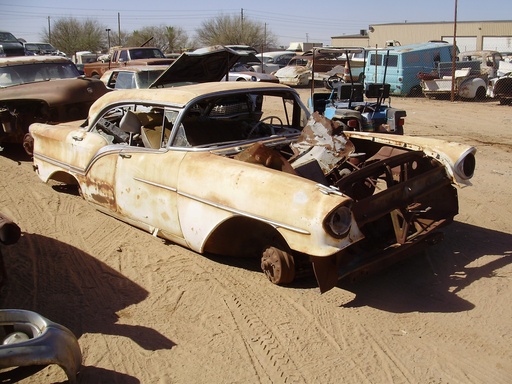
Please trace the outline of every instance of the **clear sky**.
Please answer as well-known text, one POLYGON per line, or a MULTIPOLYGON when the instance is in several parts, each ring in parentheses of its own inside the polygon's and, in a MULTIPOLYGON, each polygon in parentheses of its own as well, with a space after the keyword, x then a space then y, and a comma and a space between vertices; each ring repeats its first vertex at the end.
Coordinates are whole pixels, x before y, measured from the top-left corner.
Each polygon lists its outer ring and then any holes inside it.
MULTIPOLYGON (((369 24, 378 24, 412 22, 453 22, 455 14, 455 0, 432 0, 421 2, 406 0, 368 0, 364 1, 328 0, 315 1, 295 0, 253 0, 246 3, 238 0, 181 0, 127 0, 117 1, 95 0, 0 0, 0 30, 6 30, 27 41, 41 41, 43 31, 48 30, 48 25, 60 18, 74 17, 79 20, 92 19, 117 32, 119 15, 121 31, 128 32, 145 27, 162 25, 180 27, 185 30, 190 38, 194 37, 196 29, 201 25, 202 21, 221 15, 234 15, 262 23, 276 36, 279 44, 285 46, 294 41, 321 42, 328 45, 332 36, 349 35, 358 34, 361 29, 367 29, 369 24)), ((457 21, 512 20, 512 0, 458 0, 457 13, 457 21)))

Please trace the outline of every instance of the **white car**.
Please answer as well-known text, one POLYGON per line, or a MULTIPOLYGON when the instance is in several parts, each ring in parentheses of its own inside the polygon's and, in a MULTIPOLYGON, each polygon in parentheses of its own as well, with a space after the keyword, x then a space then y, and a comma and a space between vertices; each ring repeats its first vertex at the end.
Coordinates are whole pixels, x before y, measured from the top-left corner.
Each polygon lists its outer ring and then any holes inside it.
POLYGON ((289 284, 301 273, 313 269, 322 292, 334 287, 338 279, 411 254, 440 238, 439 228, 451 222, 458 212, 457 183, 466 183, 472 177, 475 165, 474 147, 427 138, 360 132, 344 132, 344 125, 315 114, 311 116, 295 90, 284 85, 259 82, 211 82, 156 90, 121 90, 104 95, 91 108, 87 121, 57 125, 33 124, 29 129, 34 138, 34 170, 44 183, 52 179, 77 186, 82 197, 105 213, 197 252, 258 258, 269 280, 276 284, 289 284))
POLYGON ((271 74, 275 73, 278 70, 286 66, 293 57, 296 56, 296 52, 288 51, 275 51, 271 52, 265 52, 256 56, 260 61, 260 63, 251 66, 257 72, 271 74))

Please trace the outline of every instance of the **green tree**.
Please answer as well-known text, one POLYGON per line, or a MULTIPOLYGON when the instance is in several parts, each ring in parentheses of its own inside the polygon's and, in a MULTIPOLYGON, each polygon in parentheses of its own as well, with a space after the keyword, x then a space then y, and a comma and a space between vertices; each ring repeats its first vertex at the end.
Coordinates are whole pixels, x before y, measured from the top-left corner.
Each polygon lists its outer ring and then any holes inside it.
POLYGON ((75 52, 87 50, 93 52, 107 49, 107 35, 105 31, 106 28, 95 20, 88 19, 80 21, 72 17, 58 19, 54 22, 50 31, 46 30, 42 34, 45 41, 49 41, 58 49, 64 52, 69 56, 73 55, 75 52))
POLYGON ((202 22, 201 27, 195 31, 199 43, 207 46, 218 45, 233 45, 238 44, 249 45, 254 47, 260 49, 276 45, 276 39, 272 32, 268 31, 264 24, 234 16, 226 15, 221 15, 214 18, 202 22))
POLYGON ((150 26, 134 31, 131 35, 127 37, 126 45, 133 46, 139 46, 145 43, 149 46, 153 46, 161 49, 162 51, 167 52, 179 51, 187 47, 188 37, 184 30, 179 27, 175 27, 162 25, 157 27, 150 26))
POLYGON ((192 48, 189 45, 189 39, 186 33, 182 28, 169 26, 170 27, 166 27, 167 47, 166 52, 181 52, 188 48, 192 48))

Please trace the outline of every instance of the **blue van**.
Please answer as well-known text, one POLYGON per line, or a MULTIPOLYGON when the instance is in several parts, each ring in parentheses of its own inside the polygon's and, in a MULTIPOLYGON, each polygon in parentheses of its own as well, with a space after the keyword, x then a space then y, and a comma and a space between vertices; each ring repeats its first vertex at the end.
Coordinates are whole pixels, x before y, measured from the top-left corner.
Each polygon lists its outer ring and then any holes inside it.
POLYGON ((422 94, 422 89, 420 85, 420 80, 417 76, 419 72, 424 72, 428 73, 437 70, 439 62, 452 62, 453 45, 443 42, 430 42, 401 46, 395 46, 377 49, 368 49, 367 53, 368 57, 365 68, 365 85, 386 83, 390 84, 390 94, 401 96, 416 96, 422 94))

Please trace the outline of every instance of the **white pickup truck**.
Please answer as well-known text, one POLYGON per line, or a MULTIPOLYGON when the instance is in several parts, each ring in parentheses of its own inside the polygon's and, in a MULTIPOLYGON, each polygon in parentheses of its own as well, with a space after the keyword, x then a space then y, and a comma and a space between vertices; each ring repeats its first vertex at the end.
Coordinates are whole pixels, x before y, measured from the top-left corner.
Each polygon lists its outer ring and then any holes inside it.
MULTIPOLYGON (((503 60, 502 56, 499 52, 490 50, 483 50, 479 51, 468 51, 460 53, 457 57, 454 84, 455 95, 463 99, 472 99, 483 100, 489 93, 488 89, 491 79, 496 77, 499 63, 503 60)), ((443 95, 450 95, 452 87, 452 71, 453 63, 449 62, 439 62, 437 68, 437 76, 430 78, 422 77, 421 85, 424 95, 430 98, 434 98, 443 95)))
MULTIPOLYGON (((480 70, 480 63, 476 61, 472 62, 457 62, 457 68, 454 74, 454 91, 456 96, 465 99, 472 99, 483 100, 486 96, 489 79, 487 74, 482 74, 480 70)), ((424 95, 429 98, 437 98, 444 97, 451 95, 452 87, 452 82, 451 69, 452 63, 439 63, 439 70, 438 68, 439 77, 430 79, 424 77, 420 83, 424 95)))

